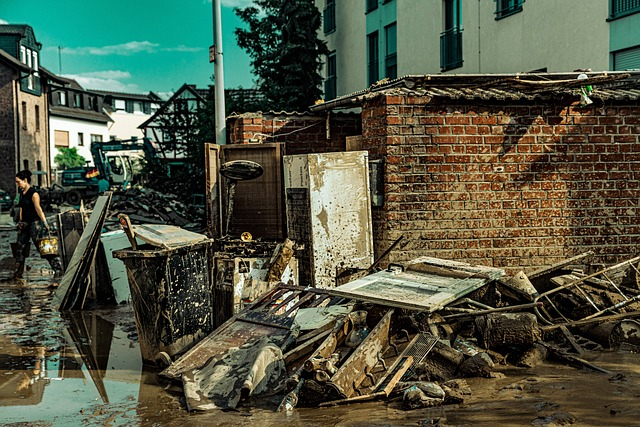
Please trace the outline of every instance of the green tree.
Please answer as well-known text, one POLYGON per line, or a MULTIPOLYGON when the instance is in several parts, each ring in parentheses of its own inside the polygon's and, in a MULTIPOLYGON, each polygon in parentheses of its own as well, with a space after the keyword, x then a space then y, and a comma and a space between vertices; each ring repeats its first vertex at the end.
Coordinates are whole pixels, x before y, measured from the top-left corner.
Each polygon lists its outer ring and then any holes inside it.
POLYGON ((290 110, 305 111, 317 100, 322 97, 321 85, 323 80, 320 74, 324 56, 329 53, 326 43, 318 38, 317 33, 321 24, 321 15, 313 0, 255 0, 255 5, 235 10, 237 16, 247 24, 248 28, 239 28, 235 30, 239 46, 250 54, 253 71, 259 78, 258 87, 265 95, 271 110, 290 110))
POLYGON ((81 155, 77 151, 76 147, 67 148, 66 146, 58 148, 59 153, 54 157, 54 161, 59 169, 67 169, 77 167, 81 167, 86 165, 86 159, 81 155))

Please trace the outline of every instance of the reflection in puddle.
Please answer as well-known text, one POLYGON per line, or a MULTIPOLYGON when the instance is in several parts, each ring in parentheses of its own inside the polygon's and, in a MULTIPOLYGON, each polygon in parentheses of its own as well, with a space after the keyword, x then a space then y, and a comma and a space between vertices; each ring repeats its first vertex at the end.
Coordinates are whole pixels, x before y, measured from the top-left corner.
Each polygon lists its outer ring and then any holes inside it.
POLYGON ((42 423, 46 425, 61 426, 94 423, 104 425, 107 420, 113 425, 135 424, 136 408, 141 385, 142 363, 138 344, 130 340, 122 329, 93 312, 77 312, 61 314, 50 310, 47 305, 51 291, 37 283, 2 283, 0 287, 0 375, 0 418, 3 423, 42 423))

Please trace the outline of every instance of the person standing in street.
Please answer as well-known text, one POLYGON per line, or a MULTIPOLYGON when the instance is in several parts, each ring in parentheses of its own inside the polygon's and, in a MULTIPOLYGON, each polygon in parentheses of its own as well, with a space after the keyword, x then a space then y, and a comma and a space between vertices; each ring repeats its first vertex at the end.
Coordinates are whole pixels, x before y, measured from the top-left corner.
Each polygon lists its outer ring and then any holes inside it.
MULTIPOLYGON (((22 278, 24 271, 25 263, 25 259, 29 252, 30 238, 37 247, 37 239, 42 235, 44 231, 50 231, 46 218, 40 204, 40 196, 31 185, 31 177, 32 173, 28 170, 23 170, 16 174, 15 181, 21 192, 20 199, 18 204, 19 212, 18 232, 16 250, 16 269, 14 274, 14 278, 22 278)), ((54 272, 54 278, 60 277, 62 270, 60 262, 57 256, 47 256, 46 258, 54 272)))

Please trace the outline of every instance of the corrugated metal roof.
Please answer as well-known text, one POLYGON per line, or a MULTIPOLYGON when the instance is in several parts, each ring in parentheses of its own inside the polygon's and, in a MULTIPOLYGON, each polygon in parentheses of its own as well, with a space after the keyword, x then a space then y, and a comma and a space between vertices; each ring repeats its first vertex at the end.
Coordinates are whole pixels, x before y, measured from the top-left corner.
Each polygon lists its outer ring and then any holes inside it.
POLYGON ((512 101, 556 98, 560 96, 579 96, 581 88, 586 85, 591 85, 594 89, 588 96, 593 99, 624 101, 640 101, 640 72, 589 72, 585 73, 575 72, 570 73, 498 74, 451 75, 447 74, 407 76, 397 79, 380 81, 365 90, 346 95, 327 102, 310 107, 310 111, 317 112, 341 108, 359 107, 364 100, 391 94, 409 94, 450 99, 512 101), (579 74, 586 74, 588 79, 578 79, 579 74))

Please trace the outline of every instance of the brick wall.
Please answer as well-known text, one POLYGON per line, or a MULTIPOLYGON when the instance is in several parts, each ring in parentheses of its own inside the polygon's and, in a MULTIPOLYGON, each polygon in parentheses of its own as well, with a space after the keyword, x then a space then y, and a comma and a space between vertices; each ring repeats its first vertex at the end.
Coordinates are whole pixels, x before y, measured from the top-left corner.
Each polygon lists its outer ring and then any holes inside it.
POLYGON ((329 132, 327 132, 327 123, 325 115, 273 114, 253 113, 227 118, 227 126, 228 144, 245 144, 255 142, 285 142, 284 155, 326 152, 345 151, 345 137, 361 134, 361 123, 360 116, 355 114, 345 114, 331 115, 329 121, 329 132))
POLYGON ((363 143, 372 158, 385 158, 385 200, 383 208, 374 208, 374 241, 378 255, 402 234, 408 243, 403 249, 394 251, 388 261, 400 262, 425 255, 515 270, 531 270, 589 250, 595 251, 598 262, 611 263, 637 256, 640 240, 640 106, 597 102, 590 108, 582 108, 567 98, 511 104, 483 101, 482 105, 401 94, 385 95, 366 101, 362 111, 363 143))
POLYGON ((0 189, 10 192, 11 194, 15 194, 15 171, 16 167, 15 154, 15 134, 14 85, 13 81, 14 71, 0 64, 0 189))
POLYGON ((18 90, 18 111, 20 116, 19 137, 20 148, 19 153, 19 170, 25 169, 25 159, 28 163, 29 169, 33 172, 38 170, 38 162, 40 162, 40 170, 45 171, 46 175, 36 176, 32 177, 32 184, 36 185, 49 186, 49 181, 48 177, 50 172, 49 151, 48 112, 46 92, 43 90, 42 95, 34 95, 18 90), (23 102, 26 109, 26 117, 23 113, 23 102), (38 112, 38 118, 36 118, 36 112, 38 112))

